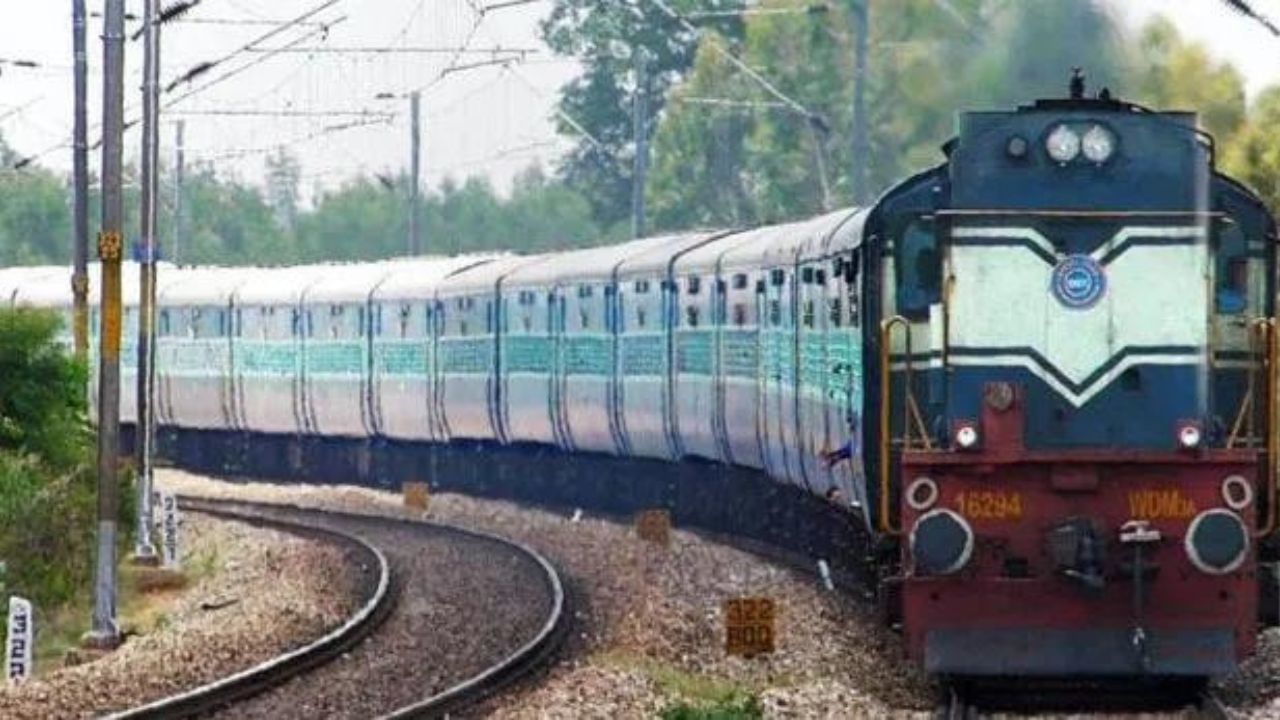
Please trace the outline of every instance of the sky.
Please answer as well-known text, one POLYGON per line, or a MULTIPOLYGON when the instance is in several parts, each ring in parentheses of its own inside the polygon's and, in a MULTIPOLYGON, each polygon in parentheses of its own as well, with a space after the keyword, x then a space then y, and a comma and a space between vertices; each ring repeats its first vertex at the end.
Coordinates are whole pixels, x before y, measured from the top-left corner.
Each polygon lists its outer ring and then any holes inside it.
MULTIPOLYGON (((266 153, 283 145, 301 160, 306 197, 362 174, 397 173, 407 166, 410 153, 409 91, 422 90, 424 183, 435 188, 447 177, 487 176, 501 192, 509 188, 512 177, 532 162, 550 165, 572 142, 556 134, 553 121, 556 90, 579 70, 575 62, 552 55, 538 39, 538 23, 551 7, 546 0, 484 13, 477 10, 498 0, 205 0, 183 22, 165 26, 162 81, 165 85, 196 64, 232 55, 274 28, 268 23, 290 20, 322 7, 301 25, 255 45, 260 50, 295 45, 286 53, 243 52, 196 81, 166 94, 162 129, 163 157, 172 161, 176 121, 184 121, 188 162, 206 162, 252 183, 263 180, 266 153), (533 50, 518 65, 465 67, 492 61, 494 48, 533 50), (390 53, 351 52, 358 48, 396 48, 390 53)), ((69 168, 72 101, 70 2, 46 0, 0 0, 0 134, 22 154, 61 172, 69 168), (5 60, 32 60, 41 64, 35 70, 4 65, 5 60)), ((1222 0, 1103 0, 1126 24, 1136 27, 1156 13, 1168 15, 1182 31, 1243 71, 1251 93, 1280 80, 1280 40, 1227 8, 1222 0)), ((90 133, 93 139, 100 116, 101 20, 90 18, 90 133)), ((126 117, 137 118, 140 101, 142 47, 133 41, 127 46, 126 117)), ((1259 10, 1280 21, 1280 0, 1252 0, 1259 10)), ((135 129, 126 140, 126 158, 137 159, 139 135, 135 129)), ((141 0, 126 0, 129 12, 141 14, 141 0)), ((102 9, 103 0, 87 0, 91 13, 102 9)))

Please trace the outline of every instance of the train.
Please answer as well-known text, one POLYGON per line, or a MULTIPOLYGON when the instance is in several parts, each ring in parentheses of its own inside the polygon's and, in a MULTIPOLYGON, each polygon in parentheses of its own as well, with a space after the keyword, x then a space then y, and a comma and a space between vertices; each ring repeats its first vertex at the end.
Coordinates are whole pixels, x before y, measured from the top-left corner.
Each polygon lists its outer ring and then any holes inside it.
MULTIPOLYGON (((685 232, 601 247, 535 255, 501 253, 278 268, 161 268, 155 405, 162 448, 197 465, 278 476, 361 478, 382 486, 412 475, 443 483, 468 472, 487 491, 517 495, 547 474, 577 503, 587 493, 606 506, 634 493, 636 506, 661 505, 729 527, 776 525, 758 516, 799 497, 837 520, 790 519, 788 533, 810 533, 817 524, 859 541, 841 549, 865 563, 887 620, 899 626, 908 656, 930 673, 946 677, 1204 678, 1228 674, 1253 652, 1259 623, 1274 622, 1277 434, 1276 225, 1259 196, 1216 170, 1214 142, 1191 113, 1155 111, 1074 86, 1070 94, 1006 110, 963 112, 938 164, 891 187, 871 205, 753 229, 685 232), (760 486, 770 489, 762 501, 738 502, 760 486), (565 459, 559 470, 541 472, 548 457, 565 459)), ((0 270, 0 295, 8 304, 49 307, 70 317, 69 271, 62 267, 0 270)), ((135 377, 136 278, 126 277, 125 388, 135 377)), ((125 423, 136 421, 136 401, 128 391, 120 402, 125 423)))

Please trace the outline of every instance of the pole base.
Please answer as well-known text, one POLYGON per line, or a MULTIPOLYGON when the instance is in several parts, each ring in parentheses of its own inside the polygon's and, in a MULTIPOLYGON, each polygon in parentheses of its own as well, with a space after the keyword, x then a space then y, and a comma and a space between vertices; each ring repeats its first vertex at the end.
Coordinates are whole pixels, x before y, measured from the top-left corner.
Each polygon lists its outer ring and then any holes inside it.
POLYGON ((116 629, 111 631, 91 631, 81 636, 81 648, 91 652, 109 653, 117 649, 123 644, 123 635, 116 629))
POLYGON ((147 567, 158 567, 161 563, 161 558, 156 551, 154 547, 149 546, 139 546, 135 548, 134 552, 129 559, 130 564, 134 566, 147 567))

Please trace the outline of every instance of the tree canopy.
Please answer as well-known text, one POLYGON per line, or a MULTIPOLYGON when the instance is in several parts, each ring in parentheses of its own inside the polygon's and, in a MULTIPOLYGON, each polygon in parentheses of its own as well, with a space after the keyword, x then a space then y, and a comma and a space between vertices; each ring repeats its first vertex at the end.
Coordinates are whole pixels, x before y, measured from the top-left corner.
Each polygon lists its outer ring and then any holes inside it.
MULTIPOLYGON (((802 217, 851 202, 855 22, 854 0, 832 0, 821 13, 807 0, 761 0, 745 15, 738 0, 645 0, 637 3, 555 0, 541 30, 553 51, 579 59, 584 71, 561 90, 560 130, 578 142, 553 168, 530 167, 504 195, 483 178, 450 179, 424 193, 420 220, 428 253, 454 253, 500 249, 532 252, 616 241, 627 234, 634 157, 632 103, 637 94, 636 58, 645 62, 652 154, 647 188, 651 226, 658 230, 742 226, 802 217), (730 56, 760 76, 752 79, 730 56)), ((1039 97, 1062 95, 1071 67, 1084 67, 1093 91, 1107 85, 1117 96, 1156 108, 1195 110, 1216 139, 1219 167, 1255 188, 1275 210, 1280 202, 1280 88, 1267 89, 1247 104, 1242 74, 1201 45, 1184 40, 1170 22, 1158 18, 1136 32, 1121 28, 1101 5, 1075 0, 870 0, 867 102, 871 149, 866 172, 875 191, 943 160, 939 146, 951 136, 958 110, 1008 107, 1039 97)), ((255 187, 205 164, 188 171, 180 261, 201 263, 274 264, 329 260, 367 260, 405 254, 408 234, 409 179, 403 174, 363 176, 306 197, 299 160, 282 149, 264 158, 265 186, 255 187)), ((19 155, 0 142, 0 265, 69 262, 71 241, 69 180, 36 164, 12 170, 19 155)), ((172 173, 162 172, 161 243, 172 258, 174 232, 172 173)), ((136 170, 126 168, 126 208, 138 208, 136 170)), ((126 213, 126 235, 137 237, 137 212, 126 213)), ((98 220, 96 190, 90 199, 92 224, 98 220)))

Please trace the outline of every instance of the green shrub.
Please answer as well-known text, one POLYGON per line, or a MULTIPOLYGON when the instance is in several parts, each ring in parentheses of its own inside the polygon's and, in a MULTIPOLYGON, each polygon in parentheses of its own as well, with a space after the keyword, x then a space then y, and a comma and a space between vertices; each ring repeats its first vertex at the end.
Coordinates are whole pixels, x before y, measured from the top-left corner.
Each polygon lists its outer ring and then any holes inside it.
MULTIPOLYGON (((87 372, 56 340, 60 319, 51 313, 26 310, 0 310, 0 559, 6 566, 4 594, 0 594, 0 606, 5 594, 19 594, 35 602, 39 614, 47 616, 61 606, 88 599, 91 584, 97 523, 96 465, 93 432, 86 415, 87 372)), ((125 467, 120 474, 120 551, 127 551, 131 538, 134 498, 131 473, 125 467)))
POLYGON ((753 695, 735 692, 712 703, 695 705, 682 702, 664 709, 661 716, 663 720, 758 720, 763 717, 763 710, 757 698, 753 695))
POLYGON ((92 440, 86 416, 87 371, 84 365, 70 358, 56 339, 61 320, 52 312, 21 310, 0 310, 0 449, 37 457, 44 463, 61 471, 85 462, 92 440))

